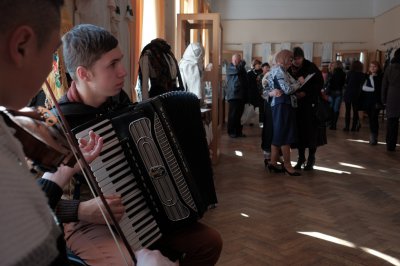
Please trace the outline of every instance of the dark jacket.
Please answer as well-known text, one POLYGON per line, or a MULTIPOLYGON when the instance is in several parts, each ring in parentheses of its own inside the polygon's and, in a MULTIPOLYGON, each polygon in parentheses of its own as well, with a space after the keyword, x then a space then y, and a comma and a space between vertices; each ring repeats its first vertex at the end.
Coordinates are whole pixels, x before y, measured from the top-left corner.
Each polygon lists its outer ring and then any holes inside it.
POLYGON ((262 70, 258 70, 252 69, 251 70, 247 72, 247 80, 248 84, 247 97, 247 103, 251 104, 256 107, 259 107, 262 103, 263 105, 263 99, 261 98, 261 94, 258 86, 259 82, 259 80, 258 82, 259 76, 262 72, 262 70))
POLYGON ((71 128, 72 129, 94 119, 99 116, 103 114, 107 113, 111 110, 120 108, 121 106, 125 106, 131 104, 129 97, 122 89, 119 94, 113 97, 109 97, 107 101, 100 106, 96 108, 79 102, 71 102, 65 94, 59 101, 59 104, 71 128))
POLYGON ((227 82, 226 100, 246 100, 247 78, 245 67, 245 63, 246 62, 242 61, 237 65, 239 66, 235 66, 231 63, 226 70, 227 82))
POLYGON ((350 71, 347 73, 346 82, 346 88, 344 94, 344 101, 348 103, 353 103, 351 102, 357 103, 360 95, 362 86, 365 80, 365 74, 361 72, 350 71))
POLYGON ((315 75, 296 92, 305 92, 306 96, 298 100, 299 108, 301 108, 304 104, 310 107, 318 102, 318 99, 323 88, 324 84, 322 73, 315 64, 304 58, 301 68, 291 67, 288 72, 296 79, 300 77, 306 78, 310 74, 316 73, 315 75))
POLYGON ((386 114, 388 118, 400 117, 400 63, 391 63, 386 69, 384 75, 382 85, 382 103, 386 105, 386 114))
POLYGON ((336 68, 331 75, 329 75, 326 86, 326 93, 327 95, 336 96, 341 96, 343 92, 343 88, 345 83, 346 77, 346 75, 344 71, 340 68, 336 68))
POLYGON ((315 64, 305 59, 304 60, 302 65, 300 68, 292 67, 289 71, 293 77, 297 79, 301 76, 305 78, 310 74, 314 74, 315 75, 296 92, 305 92, 305 97, 298 99, 298 107, 296 110, 296 115, 298 139, 297 145, 292 145, 292 147, 303 148, 314 148, 326 144, 326 135, 325 131, 320 130, 320 126, 315 114, 317 105, 324 85, 322 73, 315 64))
POLYGON ((382 108, 381 97, 381 90, 383 75, 381 74, 377 74, 379 75, 373 76, 374 85, 372 86, 369 75, 365 75, 365 80, 363 84, 365 83, 368 87, 373 87, 374 91, 373 92, 369 92, 361 91, 359 102, 359 110, 364 110, 366 111, 372 109, 380 109, 382 108))

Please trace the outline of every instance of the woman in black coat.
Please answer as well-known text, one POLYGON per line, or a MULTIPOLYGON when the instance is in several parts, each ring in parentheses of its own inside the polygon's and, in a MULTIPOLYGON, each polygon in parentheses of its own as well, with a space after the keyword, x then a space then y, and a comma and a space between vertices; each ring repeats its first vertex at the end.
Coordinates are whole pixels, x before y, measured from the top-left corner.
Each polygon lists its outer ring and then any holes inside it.
POLYGON ((303 50, 299 47, 295 47, 293 50, 294 56, 293 64, 289 71, 289 72, 296 80, 300 77, 306 78, 309 74, 315 74, 296 92, 298 107, 296 110, 296 118, 297 124, 298 140, 294 147, 298 148, 298 159, 297 164, 293 167, 296 169, 301 169, 302 165, 306 162, 305 151, 308 147, 309 151, 306 165, 304 166, 304 170, 312 170, 315 163, 315 156, 317 147, 326 144, 326 135, 325 128, 321 129, 315 115, 315 111, 324 83, 323 77, 321 72, 315 64, 305 59, 303 50))
POLYGON ((381 102, 381 88, 383 75, 382 74, 380 63, 376 61, 372 61, 369 66, 369 71, 368 75, 366 75, 364 83, 362 87, 361 93, 359 101, 360 105, 360 109, 366 112, 368 116, 369 120, 370 135, 370 139, 369 143, 372 145, 377 145, 379 126, 379 118, 378 120, 379 113, 383 106, 381 102))
POLYGON ((347 74, 346 81, 346 88, 344 93, 345 111, 345 124, 344 131, 349 131, 350 122, 351 110, 353 111, 353 118, 351 131, 359 131, 361 125, 359 120, 358 109, 358 104, 361 88, 365 80, 365 75, 363 72, 363 64, 359 61, 355 60, 350 66, 350 70, 347 74))

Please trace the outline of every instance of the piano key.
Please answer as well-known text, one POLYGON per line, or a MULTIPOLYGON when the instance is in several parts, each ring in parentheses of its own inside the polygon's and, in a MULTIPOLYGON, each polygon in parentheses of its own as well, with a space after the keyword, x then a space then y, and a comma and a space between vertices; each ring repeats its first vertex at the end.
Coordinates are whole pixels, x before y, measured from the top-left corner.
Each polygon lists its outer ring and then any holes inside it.
POLYGON ((124 154, 124 152, 121 147, 119 147, 115 150, 111 151, 107 154, 106 155, 97 157, 90 165, 92 170, 93 169, 95 171, 100 168, 104 166, 105 163, 112 162, 112 160, 119 156, 124 154))
POLYGON ((116 173, 112 175, 107 175, 106 178, 103 178, 99 177, 100 182, 98 182, 99 186, 99 187, 103 188, 109 185, 113 186, 119 182, 125 177, 126 177, 129 175, 131 175, 130 169, 124 168, 120 168, 122 169, 117 169, 119 170, 114 172, 116 173))
MULTIPOLYGON (((136 182, 131 175, 127 175, 127 178, 126 178, 117 184, 116 185, 112 183, 112 182, 103 187, 100 187, 103 193, 111 194, 121 194, 135 186, 136 186, 136 182)), ((128 171, 127 174, 130 174, 128 171)))
POLYGON ((94 176, 96 177, 96 181, 99 182, 108 177, 110 177, 109 173, 119 172, 126 168, 127 163, 123 155, 119 155, 111 161, 110 160, 109 164, 101 168, 100 168, 93 172, 94 176))
MULTIPOLYGON (((117 160, 121 157, 115 159, 115 160, 114 164, 109 167, 104 167, 99 169, 95 172, 93 173, 96 178, 97 182, 101 183, 107 178, 113 179, 119 174, 123 172, 129 171, 131 170, 128 163, 124 160, 117 160)), ((108 183, 107 180, 106 183, 108 183)), ((99 185, 102 186, 104 185, 99 185)))
POLYGON ((96 131, 103 127, 107 127, 111 126, 111 121, 108 119, 104 119, 106 120, 101 121, 98 123, 79 132, 75 134, 75 136, 77 139, 86 137, 87 136, 89 131, 94 129, 96 131))

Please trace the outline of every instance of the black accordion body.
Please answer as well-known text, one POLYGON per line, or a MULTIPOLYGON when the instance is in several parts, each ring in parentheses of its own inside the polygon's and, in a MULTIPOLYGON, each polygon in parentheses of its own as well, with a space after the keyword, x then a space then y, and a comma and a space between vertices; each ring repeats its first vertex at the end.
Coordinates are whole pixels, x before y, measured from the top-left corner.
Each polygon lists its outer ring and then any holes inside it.
POLYGON ((119 224, 131 247, 136 250, 142 247, 147 247, 160 238, 163 232, 168 232, 194 222, 203 216, 205 211, 215 205, 217 201, 213 180, 213 172, 197 97, 193 94, 184 92, 171 92, 132 106, 124 110, 111 112, 72 130, 76 138, 87 138, 90 129, 104 138, 104 145, 100 156, 89 165, 103 194, 120 194, 125 208, 125 213, 119 224))

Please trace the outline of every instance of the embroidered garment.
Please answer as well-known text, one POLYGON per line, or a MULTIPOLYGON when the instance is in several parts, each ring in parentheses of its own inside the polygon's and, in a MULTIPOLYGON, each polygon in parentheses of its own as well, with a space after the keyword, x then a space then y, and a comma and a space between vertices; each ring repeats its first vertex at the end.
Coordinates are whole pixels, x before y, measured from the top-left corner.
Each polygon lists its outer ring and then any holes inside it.
POLYGON ((3 214, 0 217, 0 256, 2 265, 49 265, 57 257, 59 253, 57 249, 57 239, 61 232, 57 226, 49 208, 46 197, 34 180, 27 167, 21 144, 13 135, 15 131, 8 127, 0 115, 0 208, 3 214))

